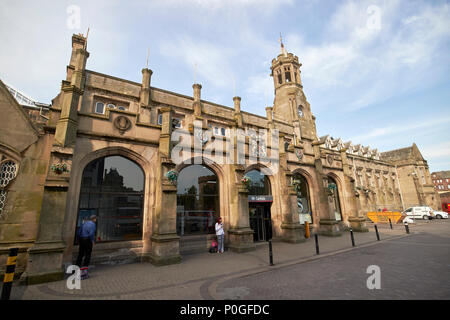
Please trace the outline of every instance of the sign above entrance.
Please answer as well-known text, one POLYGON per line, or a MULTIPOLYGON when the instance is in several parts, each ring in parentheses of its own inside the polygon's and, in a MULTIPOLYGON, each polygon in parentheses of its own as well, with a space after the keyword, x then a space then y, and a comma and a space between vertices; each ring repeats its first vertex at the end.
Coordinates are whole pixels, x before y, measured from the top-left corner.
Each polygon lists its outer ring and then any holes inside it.
POLYGON ((251 202, 273 202, 273 196, 265 195, 249 195, 248 197, 248 201, 251 202))

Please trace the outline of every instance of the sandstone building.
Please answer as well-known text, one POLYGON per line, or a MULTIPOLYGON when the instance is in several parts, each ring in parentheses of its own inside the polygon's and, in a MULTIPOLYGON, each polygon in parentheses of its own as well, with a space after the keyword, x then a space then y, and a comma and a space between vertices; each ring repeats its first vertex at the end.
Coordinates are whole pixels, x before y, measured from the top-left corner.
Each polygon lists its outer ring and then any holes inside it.
POLYGON ((0 172, 0 266, 4 266, 9 247, 19 247, 18 272, 24 281, 31 283, 61 279, 64 266, 72 264, 77 254, 76 230, 89 215, 97 214, 97 243, 93 252, 93 263, 115 260, 148 261, 157 265, 179 263, 183 255, 199 245, 204 248, 218 215, 224 219, 227 247, 238 252, 255 249, 255 243, 272 238, 293 243, 304 241, 304 222, 309 220, 312 228, 323 235, 338 236, 350 226, 357 231, 367 231, 365 214, 369 211, 383 209, 400 210, 413 205, 438 206, 427 164, 414 144, 409 148, 384 153, 327 136, 317 137, 315 117, 303 91, 299 58, 283 48, 271 66, 275 94, 274 105, 266 108, 266 118, 240 110, 241 97, 234 97, 232 108, 201 99, 201 84, 193 84, 193 98, 151 86, 152 71, 146 67, 142 71, 142 83, 137 83, 86 69, 88 56, 86 37, 73 34, 71 58, 59 93, 47 108, 45 118, 34 119, 29 110, 19 105, 5 85, 0 82, 0 172), (175 132, 184 132, 188 138, 183 142, 194 148, 181 150, 181 156, 192 163, 176 163, 172 157, 176 143, 173 138, 175 132), (213 140, 223 144, 223 152, 232 162, 219 163, 205 151, 213 140), (276 168, 257 160, 263 158, 277 164, 276 168), (243 177, 250 177, 250 185, 244 184, 243 177), (238 141, 244 144, 243 150, 238 150, 238 141), (239 153, 244 160, 238 161, 239 153))

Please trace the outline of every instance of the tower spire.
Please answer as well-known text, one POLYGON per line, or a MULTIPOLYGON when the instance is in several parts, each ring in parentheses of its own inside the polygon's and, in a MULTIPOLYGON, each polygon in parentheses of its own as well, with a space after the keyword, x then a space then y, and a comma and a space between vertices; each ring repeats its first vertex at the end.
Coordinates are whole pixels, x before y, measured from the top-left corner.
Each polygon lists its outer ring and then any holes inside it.
POLYGON ((281 54, 284 54, 282 55, 287 56, 287 52, 285 48, 282 40, 282 35, 280 31, 280 36, 279 40, 281 47, 281 54))

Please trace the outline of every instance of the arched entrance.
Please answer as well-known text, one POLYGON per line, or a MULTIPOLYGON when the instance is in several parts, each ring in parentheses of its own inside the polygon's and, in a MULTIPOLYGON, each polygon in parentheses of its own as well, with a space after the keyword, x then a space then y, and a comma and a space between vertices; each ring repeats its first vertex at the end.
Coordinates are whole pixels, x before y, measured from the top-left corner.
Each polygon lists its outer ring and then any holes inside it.
MULTIPOLYGON (((142 239, 142 229, 144 194, 144 173, 140 166, 134 162, 122 156, 106 156, 90 162, 83 170, 77 218, 76 232, 86 220, 92 215, 97 215, 97 221, 96 240, 100 242, 134 240, 138 240, 142 239)), ((75 236, 75 245, 77 240, 75 236)))
POLYGON ((254 241, 267 241, 272 238, 271 208, 273 200, 271 193, 271 186, 268 177, 256 169, 249 171, 244 175, 250 179, 249 194, 248 193, 249 202, 249 212, 250 226, 254 232, 254 241))
POLYGON ((332 195, 334 203, 334 205, 335 217, 336 221, 342 221, 342 215, 341 211, 339 189, 335 179, 330 176, 328 176, 328 188, 332 191, 332 195))
POLYGON ((304 224, 306 222, 313 223, 312 211, 311 204, 310 192, 308 183, 306 179, 302 174, 298 173, 294 173, 293 177, 292 177, 295 188, 297 195, 297 207, 299 216, 299 220, 300 224, 304 224))
POLYGON ((179 236, 215 234, 215 224, 216 220, 220 215, 219 188, 218 179, 217 175, 210 169, 204 165, 191 165, 181 170, 178 177, 177 190, 177 233, 179 236))

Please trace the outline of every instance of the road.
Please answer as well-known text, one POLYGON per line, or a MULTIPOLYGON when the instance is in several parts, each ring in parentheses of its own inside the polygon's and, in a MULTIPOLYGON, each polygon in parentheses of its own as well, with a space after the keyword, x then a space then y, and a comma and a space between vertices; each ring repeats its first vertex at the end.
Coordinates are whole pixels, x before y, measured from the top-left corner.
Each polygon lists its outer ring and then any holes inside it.
POLYGON ((251 275, 239 276, 222 282, 216 285, 218 297, 226 300, 253 299, 257 300, 266 299, 270 300, 327 299, 438 299, 450 299, 450 221, 433 221, 433 226, 416 227, 414 234, 400 239, 381 243, 375 246, 365 247, 307 262, 297 264, 286 267, 251 275), (372 265, 378 266, 380 271, 380 289, 368 289, 367 280, 372 274, 367 273, 367 268, 372 265))

